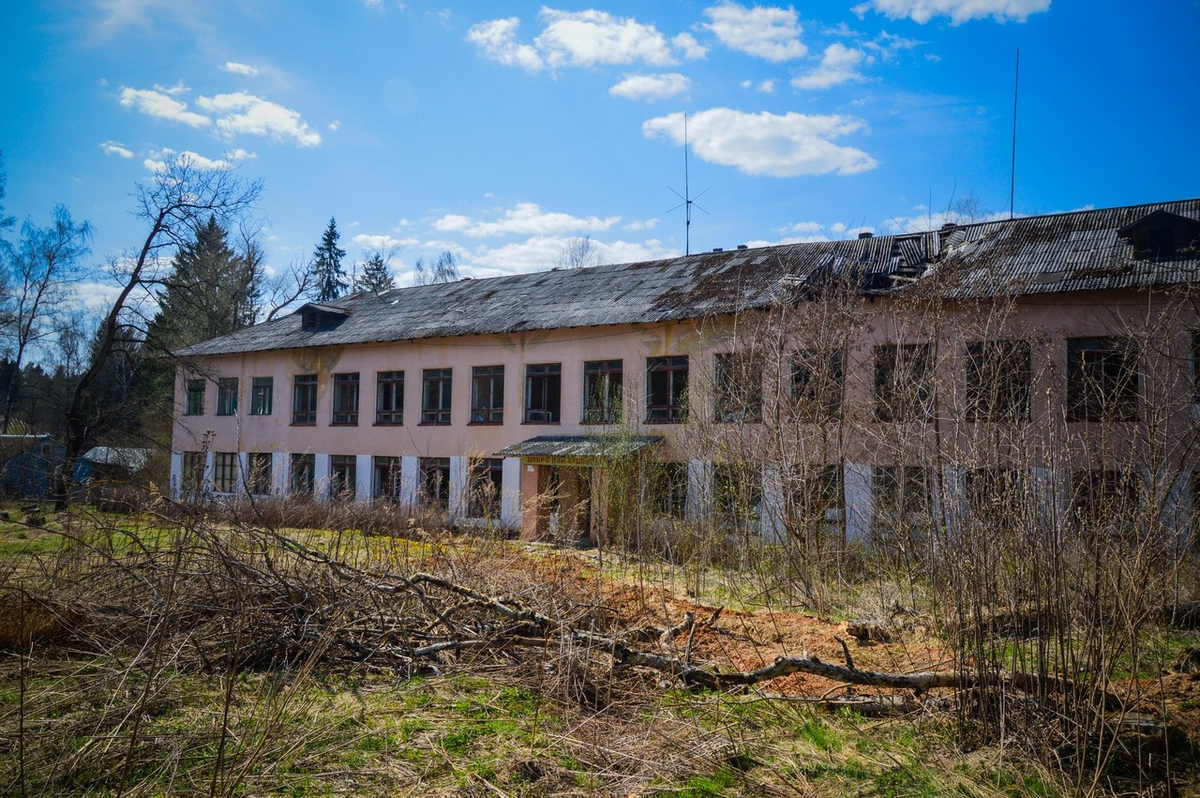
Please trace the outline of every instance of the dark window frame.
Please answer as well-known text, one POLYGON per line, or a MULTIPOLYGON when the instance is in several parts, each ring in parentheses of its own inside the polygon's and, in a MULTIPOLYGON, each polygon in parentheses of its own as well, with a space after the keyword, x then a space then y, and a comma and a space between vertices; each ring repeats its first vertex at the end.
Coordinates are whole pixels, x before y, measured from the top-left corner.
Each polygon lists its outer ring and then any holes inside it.
POLYGON ((451 424, 452 414, 453 369, 449 368, 423 369, 422 380, 422 408, 420 425, 431 426, 445 426, 451 424))
POLYGON ((470 424, 477 425, 503 424, 505 367, 502 365, 472 366, 471 389, 471 405, 470 424))
POLYGON ((360 372, 349 372, 347 373, 336 373, 332 375, 332 407, 331 426, 357 426, 359 417, 359 409, 361 392, 360 372))
POLYGON ((318 374, 296 374, 293 379, 292 426, 315 426, 317 419, 318 395, 318 374))
POLYGON ((651 471, 648 485, 651 494, 649 505, 657 517, 680 519, 686 518, 689 482, 688 463, 679 461, 658 461, 650 464, 651 471))
POLYGON ((1138 349, 1134 339, 1123 336, 1098 336, 1067 339, 1067 398, 1066 417, 1069 422, 1137 421, 1139 417, 1139 402, 1140 384, 1138 349))
POLYGON ((794 353, 791 364, 791 399, 796 416, 802 420, 814 422, 840 419, 843 412, 845 388, 845 356, 842 350, 801 349, 794 353))
POLYGON ((238 407, 239 381, 238 377, 220 377, 218 381, 217 401, 215 415, 220 416, 236 416, 238 407))
POLYGON ((421 504, 444 511, 449 510, 451 477, 450 468, 450 458, 436 457, 421 457, 418 462, 420 475, 419 492, 421 504))
POLYGON ((204 415, 205 408, 206 381, 202 378, 186 379, 184 391, 184 415, 193 416, 204 415))
POLYGON ((583 371, 583 401, 582 424, 619 424, 622 416, 623 388, 623 359, 611 359, 609 360, 585 361, 583 371))
POLYGON ((293 453, 290 458, 289 469, 289 493, 312 497, 315 490, 315 455, 310 453, 293 453))
POLYGON ((728 524, 735 530, 755 530, 760 527, 762 516, 763 490, 761 468, 751 463, 714 463, 711 480, 712 492, 712 508, 714 520, 728 524))
POLYGON ((714 420, 718 423, 761 423, 763 415, 763 374, 760 361, 754 353, 744 352, 730 352, 714 354, 714 420))
POLYGON ((273 377, 253 377, 251 387, 250 416, 271 416, 273 409, 273 377))
POLYGON ((646 362, 646 424, 670 424, 686 422, 689 373, 689 359, 687 355, 677 356, 647 357, 646 362))
POLYGON ((248 494, 258 496, 269 496, 274 492, 273 479, 273 459, 271 453, 253 452, 247 454, 247 474, 246 481, 248 494))
POLYGON ((910 422, 932 420, 934 412, 935 349, 931 343, 910 343, 906 344, 882 344, 874 347, 874 418, 880 422, 910 422))
POLYGON ((204 480, 206 464, 206 456, 204 451, 184 451, 182 458, 182 466, 180 490, 185 495, 200 494, 204 488, 204 480))
POLYGON ((1029 342, 1021 340, 987 340, 968 343, 964 371, 965 393, 965 421, 970 422, 1014 423, 1029 421, 1032 374, 1032 356, 1029 342))
POLYGON ((357 498, 357 457, 353 455, 329 455, 329 471, 328 494, 331 499, 337 499, 352 500, 357 498))
POLYGON ((469 490, 467 515, 471 518, 482 518, 499 519, 502 511, 503 481, 503 458, 478 458, 471 461, 469 472, 469 490))
POLYGON ((215 493, 231 494, 236 492, 238 483, 239 459, 237 452, 215 452, 213 470, 213 489, 215 493))
POLYGON ((376 377, 376 394, 375 425, 384 426, 398 426, 403 424, 405 372, 401 370, 377 372, 376 377))
POLYGON ((394 456, 374 456, 372 462, 372 494, 374 498, 399 502, 402 496, 402 458, 394 456))
POLYGON ((525 387, 523 424, 561 424, 562 363, 526 364, 525 375, 525 387))

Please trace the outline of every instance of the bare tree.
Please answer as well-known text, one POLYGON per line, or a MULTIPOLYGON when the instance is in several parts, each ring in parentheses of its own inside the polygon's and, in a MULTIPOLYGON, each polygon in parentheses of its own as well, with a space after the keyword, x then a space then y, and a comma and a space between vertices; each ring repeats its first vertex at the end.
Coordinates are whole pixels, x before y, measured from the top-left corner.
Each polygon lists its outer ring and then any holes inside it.
POLYGON ((418 259, 415 264, 415 272, 414 285, 423 285, 454 282, 461 278, 453 254, 448 250, 443 250, 434 263, 427 266, 423 259, 418 259))
POLYGON ((7 392, 0 432, 7 433, 12 419, 13 408, 19 388, 21 368, 29 351, 57 332, 56 321, 67 297, 67 285, 77 277, 77 263, 88 251, 92 231, 88 223, 74 223, 67 208, 60 205, 55 208, 53 222, 49 227, 41 228, 28 221, 22 227, 21 240, 11 256, 13 282, 6 335, 10 342, 14 373, 7 392))
POLYGON ((219 221, 228 221, 248 209, 260 194, 261 182, 246 183, 229 170, 202 170, 191 159, 184 157, 157 172, 149 184, 140 185, 136 191, 138 214, 149 226, 145 239, 124 273, 121 289, 97 331, 91 361, 76 384, 67 410, 64 463, 55 480, 55 505, 60 510, 69 502, 70 479, 77 459, 94 437, 103 420, 93 389, 111 357, 128 339, 125 317, 130 297, 138 290, 145 290, 152 278, 151 271, 159 258, 177 251, 191 240, 199 224, 213 214, 219 221))
POLYGON ((595 242, 587 235, 570 238, 562 246, 558 255, 555 260, 556 268, 573 269, 595 266, 600 264, 600 258, 595 242))
POLYGON ((262 304, 262 309, 266 311, 263 321, 271 321, 282 311, 310 292, 315 282, 314 261, 293 261, 286 270, 265 281, 262 304))

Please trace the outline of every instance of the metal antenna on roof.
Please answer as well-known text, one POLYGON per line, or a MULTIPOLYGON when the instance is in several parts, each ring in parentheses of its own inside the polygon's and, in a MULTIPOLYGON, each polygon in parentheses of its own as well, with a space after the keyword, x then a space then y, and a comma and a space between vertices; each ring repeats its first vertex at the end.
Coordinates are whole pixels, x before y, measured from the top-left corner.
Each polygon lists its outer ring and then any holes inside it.
POLYGON ((1014 81, 1014 102, 1011 163, 1010 168, 1010 219, 1014 218, 1015 173, 1016 148, 1017 134, 1017 106, 1019 86, 1019 47, 1016 53, 1016 67, 1014 81))
POLYGON ((667 186, 676 196, 684 201, 680 204, 675 206, 667 211, 669 213, 681 207, 685 207, 685 255, 690 255, 690 236, 691 214, 693 204, 698 209, 708 214, 707 210, 695 203, 695 200, 707 193, 711 186, 702 191, 696 198, 691 198, 689 186, 687 116, 686 112, 683 117, 684 125, 684 155, 685 177, 685 192, 681 194, 673 188, 667 186))

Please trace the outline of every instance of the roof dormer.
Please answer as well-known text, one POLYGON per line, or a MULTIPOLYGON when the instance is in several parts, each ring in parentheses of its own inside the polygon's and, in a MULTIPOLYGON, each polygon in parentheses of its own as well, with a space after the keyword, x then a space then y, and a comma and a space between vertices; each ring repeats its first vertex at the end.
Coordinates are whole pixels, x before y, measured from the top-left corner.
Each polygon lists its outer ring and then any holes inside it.
POLYGON ((1156 210, 1120 229, 1118 235, 1130 241, 1136 257, 1140 259, 1158 260, 1170 258, 1185 250, 1194 250, 1200 240, 1200 221, 1166 211, 1156 210))
POLYGON ((349 316, 349 311, 339 307, 315 303, 307 303, 294 312, 301 317, 301 329, 308 331, 318 331, 331 329, 336 327, 349 316))

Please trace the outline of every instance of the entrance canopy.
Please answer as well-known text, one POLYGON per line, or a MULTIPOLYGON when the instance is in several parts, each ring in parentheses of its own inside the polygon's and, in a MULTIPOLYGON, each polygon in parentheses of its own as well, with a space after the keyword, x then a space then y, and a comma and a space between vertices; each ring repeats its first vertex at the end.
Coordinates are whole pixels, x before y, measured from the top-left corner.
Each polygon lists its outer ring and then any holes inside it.
POLYGON ((661 443, 663 436, 651 435, 630 435, 597 434, 583 435, 538 436, 495 452, 497 457, 519 457, 529 461, 554 462, 591 462, 630 456, 661 443))

